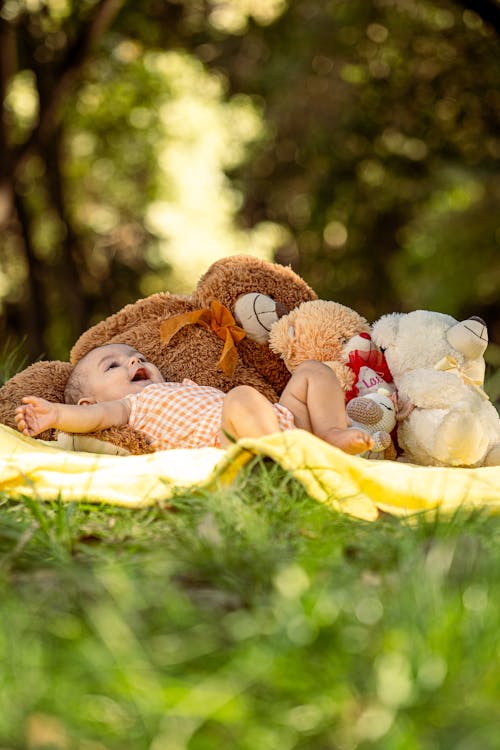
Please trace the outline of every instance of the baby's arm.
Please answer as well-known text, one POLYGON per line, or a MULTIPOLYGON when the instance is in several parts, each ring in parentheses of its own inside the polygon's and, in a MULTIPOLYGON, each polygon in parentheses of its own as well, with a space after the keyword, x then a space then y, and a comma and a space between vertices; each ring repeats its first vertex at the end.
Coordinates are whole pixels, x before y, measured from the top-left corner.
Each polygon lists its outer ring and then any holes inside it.
POLYGON ((55 428, 66 432, 79 433, 93 432, 111 427, 127 424, 130 413, 130 405, 128 399, 81 405, 71 405, 52 402, 33 396, 27 396, 22 398, 22 405, 16 408, 15 418, 19 431, 28 436, 35 436, 49 428, 55 428))

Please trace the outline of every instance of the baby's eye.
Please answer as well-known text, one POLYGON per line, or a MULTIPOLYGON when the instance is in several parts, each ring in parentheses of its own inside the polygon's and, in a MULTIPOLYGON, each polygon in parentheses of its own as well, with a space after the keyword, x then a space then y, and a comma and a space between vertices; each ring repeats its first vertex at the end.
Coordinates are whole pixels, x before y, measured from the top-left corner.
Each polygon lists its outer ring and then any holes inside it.
POLYGON ((108 370, 112 368, 118 367, 118 362, 112 360, 106 369, 108 370))

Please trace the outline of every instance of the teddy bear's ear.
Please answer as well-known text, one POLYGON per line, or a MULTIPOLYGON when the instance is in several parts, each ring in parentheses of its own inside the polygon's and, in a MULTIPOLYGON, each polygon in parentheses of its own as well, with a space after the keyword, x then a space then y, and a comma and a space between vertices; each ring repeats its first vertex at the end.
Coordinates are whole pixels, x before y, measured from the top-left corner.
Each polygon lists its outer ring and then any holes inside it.
POLYGON ((384 349, 385 349, 393 343, 396 337, 399 328, 399 324, 404 315, 401 313, 391 313, 383 316, 373 324, 372 331, 372 339, 376 345, 384 349))

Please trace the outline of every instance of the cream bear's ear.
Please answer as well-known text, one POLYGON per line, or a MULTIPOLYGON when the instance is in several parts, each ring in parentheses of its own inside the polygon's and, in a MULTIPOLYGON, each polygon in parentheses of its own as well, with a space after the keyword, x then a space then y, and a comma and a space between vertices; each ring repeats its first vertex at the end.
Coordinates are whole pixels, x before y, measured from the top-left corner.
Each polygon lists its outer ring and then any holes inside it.
POLYGON ((373 340, 376 345, 384 349, 394 343, 399 328, 399 324, 404 315, 401 313, 393 313, 382 316, 373 326, 371 335, 373 340))
POLYGON ((446 336, 448 343, 455 349, 469 359, 475 359, 482 356, 488 345, 488 332, 485 322, 480 318, 475 316, 466 320, 458 322, 447 331, 446 336))

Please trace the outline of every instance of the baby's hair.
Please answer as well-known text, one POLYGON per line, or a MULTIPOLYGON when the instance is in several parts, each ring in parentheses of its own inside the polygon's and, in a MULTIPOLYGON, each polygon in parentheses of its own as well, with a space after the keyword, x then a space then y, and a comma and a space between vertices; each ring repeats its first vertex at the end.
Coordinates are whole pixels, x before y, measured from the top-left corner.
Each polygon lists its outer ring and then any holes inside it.
POLYGON ((81 364, 85 358, 84 356, 75 366, 69 377, 64 390, 64 402, 67 404, 77 404, 80 399, 85 395, 84 392, 85 383, 82 371, 81 364))
POLYGON ((88 356, 97 349, 102 349, 122 342, 114 342, 111 344, 104 344, 96 347, 88 351, 75 365, 69 377, 64 390, 64 402, 68 404, 78 404, 79 400, 89 396, 86 372, 83 366, 88 356))
POLYGON ((64 401, 68 404, 78 404, 78 401, 82 398, 89 395, 88 390, 88 386, 86 382, 86 373, 83 365, 88 357, 95 349, 91 349, 76 363, 69 377, 64 390, 64 401))

